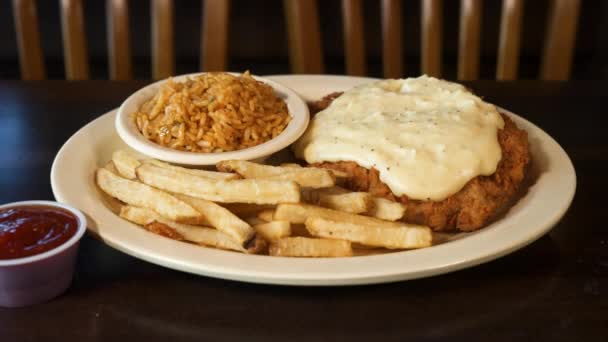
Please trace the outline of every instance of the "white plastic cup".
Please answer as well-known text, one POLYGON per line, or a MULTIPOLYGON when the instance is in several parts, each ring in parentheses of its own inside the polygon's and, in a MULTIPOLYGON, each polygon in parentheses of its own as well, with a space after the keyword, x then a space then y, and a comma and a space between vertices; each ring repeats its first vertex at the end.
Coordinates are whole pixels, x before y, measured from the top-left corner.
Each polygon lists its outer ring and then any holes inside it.
POLYGON ((86 230, 87 225, 85 216, 78 210, 68 205, 51 201, 24 201, 0 205, 0 211, 14 207, 35 206, 53 207, 64 210, 72 214, 77 218, 78 226, 75 234, 62 244, 46 252, 22 258, 0 260, 0 306, 7 307, 21 307, 47 301, 61 294, 70 286, 73 275, 79 242, 86 230))

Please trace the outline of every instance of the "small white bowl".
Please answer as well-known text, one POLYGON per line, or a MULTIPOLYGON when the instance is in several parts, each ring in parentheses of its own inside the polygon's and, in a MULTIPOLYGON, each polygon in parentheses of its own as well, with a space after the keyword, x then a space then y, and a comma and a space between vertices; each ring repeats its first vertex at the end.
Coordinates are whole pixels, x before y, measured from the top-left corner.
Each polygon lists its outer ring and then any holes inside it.
MULTIPOLYGON (((292 119, 283 132, 276 137, 266 142, 256 146, 236 151, 213 153, 191 152, 181 151, 162 146, 148 140, 139 132, 133 118, 133 114, 138 110, 143 103, 154 96, 166 80, 162 80, 147 86, 135 92, 124 101, 118 110, 115 125, 117 131, 122 140, 133 149, 147 156, 164 161, 183 165, 202 166, 214 165, 220 161, 233 159, 244 160, 263 160, 275 153, 287 147, 299 138, 306 130, 309 120, 309 111, 306 104, 293 90, 278 83, 261 77, 252 76, 257 80, 269 85, 274 89, 275 93, 285 101, 292 119)), ((197 76, 205 73, 194 73, 173 77, 173 81, 180 82, 185 81, 187 77, 197 76)), ((237 73, 230 73, 234 75, 241 75, 237 73)))
POLYGON ((68 205, 51 201, 24 201, 0 205, 0 210, 16 207, 33 206, 53 207, 64 210, 72 214, 77 218, 78 226, 75 234, 62 244, 45 252, 22 258, 0 260, 0 306, 9 307, 21 307, 47 301, 63 293, 69 286, 72 280, 79 242, 87 228, 87 223, 84 215, 78 210, 68 205))

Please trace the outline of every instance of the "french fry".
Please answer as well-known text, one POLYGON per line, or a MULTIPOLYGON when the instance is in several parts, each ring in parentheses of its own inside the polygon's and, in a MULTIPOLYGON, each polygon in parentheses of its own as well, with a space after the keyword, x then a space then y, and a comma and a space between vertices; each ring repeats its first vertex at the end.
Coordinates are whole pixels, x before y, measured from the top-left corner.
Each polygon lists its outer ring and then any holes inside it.
POLYGON ((130 179, 136 179, 135 169, 141 165, 136 156, 129 152, 125 150, 116 150, 112 155, 112 161, 119 175, 125 178, 130 179))
POLYGON ((219 163, 215 166, 222 171, 235 172, 245 178, 249 178, 275 180, 288 180, 296 182, 302 187, 321 188, 333 186, 335 183, 335 179, 331 172, 325 169, 315 168, 309 167, 305 168, 291 167, 281 167, 259 164, 251 162, 239 160, 227 160, 219 163))
MULTIPOLYGON (((340 178, 347 178, 348 176, 349 175, 345 172, 337 170, 329 169, 325 169, 332 173, 335 177, 340 178)), ((299 164, 295 163, 283 163, 279 165, 282 167, 285 167, 302 168, 304 167, 299 164)))
POLYGON ((211 228, 178 223, 164 218, 153 211, 148 209, 131 206, 123 206, 120 212, 120 216, 131 222, 144 226, 148 226, 147 228, 155 228, 153 232, 159 233, 160 230, 162 236, 170 237, 170 231, 165 228, 168 227, 173 231, 180 236, 187 241, 212 247, 250 253, 259 251, 260 247, 253 244, 249 250, 236 241, 228 235, 218 230, 211 228), (166 226, 166 227, 158 226, 150 226, 150 224, 158 223, 166 226))
POLYGON ((273 221, 254 225, 253 227, 257 233, 263 238, 268 241, 274 241, 291 235, 291 226, 289 222, 285 221, 273 221))
MULTIPOLYGON (((345 178, 349 175, 345 172, 337 170, 327 168, 326 170, 327 170, 334 174, 334 176, 341 178, 345 178)), ((299 164, 295 163, 282 163, 281 166, 284 167, 298 167, 302 168, 303 166, 299 164)))
POLYGON ((257 217, 266 222, 270 222, 273 221, 274 211, 274 209, 269 209, 261 211, 257 215, 257 217))
POLYGON ((431 230, 427 227, 415 225, 409 225, 403 224, 399 227, 388 227, 341 222, 329 220, 317 217, 309 217, 305 223, 306 227, 313 236, 324 238, 345 240, 371 246, 382 247, 390 249, 406 249, 427 247, 431 245, 432 237, 431 230))
POLYGON ((154 210, 162 216, 175 221, 195 220, 201 217, 201 214, 191 206, 168 194, 162 191, 141 183, 123 178, 104 168, 99 168, 96 173, 96 181, 99 187, 107 194, 120 200, 125 203, 154 210))
MULTIPOLYGON (((370 199, 374 202, 368 204, 369 208, 365 211, 357 213, 390 221, 396 221, 403 217, 406 209, 406 206, 400 203, 377 197, 373 197, 370 199)), ((330 205, 324 205, 321 201, 321 197, 333 197, 332 195, 352 194, 347 190, 338 186, 320 189, 302 189, 302 199, 309 203, 326 207, 342 211, 348 211, 348 209, 344 210, 338 206, 334 207, 330 205)), ((352 195, 356 197, 360 195, 352 195)))
POLYGON ((153 221, 153 222, 143 225, 143 228, 155 234, 163 236, 173 240, 182 241, 186 241, 183 235, 179 233, 173 228, 169 226, 162 223, 156 222, 158 221, 153 221))
POLYGON ((385 221, 376 218, 352 214, 302 203, 296 204, 279 204, 275 211, 274 220, 285 220, 294 223, 304 223, 308 217, 318 217, 333 221, 344 222, 366 225, 373 225, 387 227, 401 227, 400 223, 385 221))
POLYGON ((374 206, 373 196, 366 192, 350 192, 352 193, 336 194, 325 194, 321 193, 319 196, 319 204, 320 206, 345 212, 356 214, 367 212, 373 208, 374 206))
POLYGON ((216 229, 198 226, 186 225, 173 222, 168 223, 166 222, 161 222, 173 228, 184 237, 185 240, 199 244, 212 247, 237 251, 242 252, 246 252, 246 249, 228 235, 216 229))
POLYGON ((238 174, 232 173, 220 172, 212 171, 197 169, 190 169, 182 167, 169 164, 158 160, 152 159, 144 159, 140 163, 153 165, 159 167, 166 169, 201 177, 220 180, 232 180, 241 178, 238 174))
MULTIPOLYGON (((112 212, 117 213, 121 210, 119 209, 125 204, 116 198, 114 197, 113 197, 102 191, 102 197, 104 200, 106 204, 112 212)), ((118 175, 118 172, 115 167, 113 162, 109 161, 104 167, 104 169, 105 169, 117 175, 118 175)))
POLYGON ((272 243, 269 249, 269 254, 273 256, 296 257, 343 257, 352 256, 353 252, 350 241, 327 239, 314 239, 302 237, 288 237, 279 239, 272 243))
POLYGON ((149 164, 144 164, 136 170, 138 178, 145 184, 174 193, 178 193, 217 202, 233 202, 262 204, 295 203, 300 201, 300 188, 295 182, 286 181, 249 179, 229 180, 214 180, 162 168, 149 164))
POLYGON ((125 205, 120 208, 119 216, 131 222, 142 226, 151 223, 155 221, 160 220, 161 216, 157 213, 149 209, 134 206, 130 205, 125 205))
POLYGON ((230 236, 242 245, 245 245, 254 235, 254 231, 252 227, 228 210, 215 203, 209 201, 180 194, 174 194, 175 197, 190 205, 204 216, 209 224, 214 227, 230 236))
POLYGON ((371 209, 366 212, 365 215, 374 217, 385 220, 392 221, 396 221, 402 218, 405 214, 406 206, 400 203, 396 202, 383 198, 374 197, 373 200, 374 204, 371 209))

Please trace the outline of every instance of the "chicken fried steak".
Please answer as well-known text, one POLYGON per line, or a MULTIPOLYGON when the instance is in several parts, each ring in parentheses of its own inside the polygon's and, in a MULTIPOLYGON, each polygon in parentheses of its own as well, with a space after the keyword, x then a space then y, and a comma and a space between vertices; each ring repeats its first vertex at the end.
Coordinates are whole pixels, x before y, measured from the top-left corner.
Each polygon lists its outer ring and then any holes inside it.
MULTIPOLYGON (((500 113, 505 123, 503 130, 498 130, 498 141, 501 148, 502 158, 497 166, 496 172, 488 176, 478 176, 472 179, 458 192, 440 201, 429 201, 409 199, 406 195, 400 196, 395 196, 386 184, 381 181, 377 170, 364 168, 351 161, 327 162, 315 164, 317 166, 346 172, 349 176, 346 180, 345 186, 354 191, 367 191, 376 196, 402 202, 408 206, 404 218, 406 222, 430 226, 434 231, 447 231, 452 230, 471 231, 479 229, 488 224, 509 202, 513 198, 524 178, 527 166, 530 159, 527 136, 526 132, 518 128, 507 115, 500 113)), ((333 93, 310 105, 311 111, 314 114, 328 107, 335 98, 339 97, 342 93, 333 93)))

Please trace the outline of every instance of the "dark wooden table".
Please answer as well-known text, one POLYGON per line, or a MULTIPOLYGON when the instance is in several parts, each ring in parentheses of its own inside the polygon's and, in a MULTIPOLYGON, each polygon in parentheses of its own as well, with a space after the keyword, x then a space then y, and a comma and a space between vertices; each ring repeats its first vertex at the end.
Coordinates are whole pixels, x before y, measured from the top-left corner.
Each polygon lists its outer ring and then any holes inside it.
MULTIPOLYGON (((371 341, 430 340, 484 340, 525 341, 530 340, 599 341, 608 339, 608 204, 605 200, 608 189, 608 131, 605 118, 608 89, 606 82, 577 82, 555 83, 530 81, 509 83, 475 82, 467 84, 487 99, 527 118, 548 132, 564 147, 574 162, 578 177, 578 188, 572 207, 562 220, 551 232, 527 247, 501 259, 463 271, 419 280, 372 286, 309 288, 254 285, 207 278, 174 271, 141 261, 117 251, 90 237, 83 239, 73 286, 64 295, 47 303, 20 309, 0 309, 0 341, 55 340, 112 340, 132 338, 152 340, 270 341, 357 340, 371 341)), ((1 81, 0 86, 0 203, 31 199, 53 199, 49 182, 50 165, 60 146, 84 124, 119 105, 125 97, 145 83, 96 81, 76 82, 49 81, 32 83, 1 81)))

